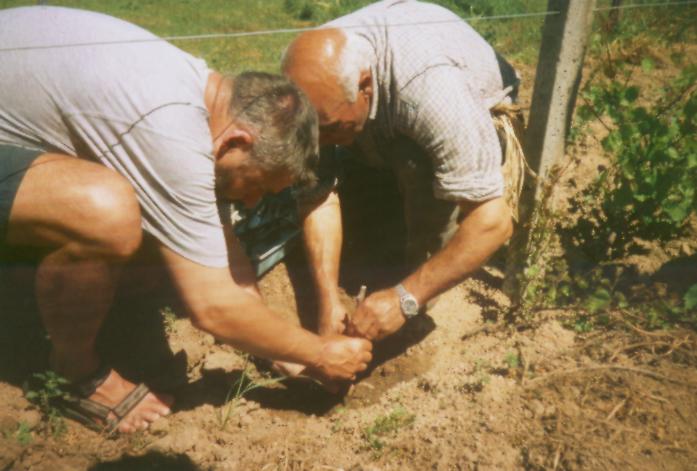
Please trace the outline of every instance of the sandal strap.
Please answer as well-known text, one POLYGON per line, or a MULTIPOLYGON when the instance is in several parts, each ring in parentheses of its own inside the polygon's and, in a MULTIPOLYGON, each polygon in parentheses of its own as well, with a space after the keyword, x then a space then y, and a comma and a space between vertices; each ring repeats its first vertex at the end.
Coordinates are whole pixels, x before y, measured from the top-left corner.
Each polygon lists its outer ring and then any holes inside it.
POLYGON ((119 421, 120 421, 140 403, 150 391, 148 387, 145 384, 141 383, 133 389, 118 405, 111 409, 119 421))
POLYGON ((150 391, 146 385, 141 383, 134 388, 120 403, 113 408, 89 399, 72 396, 63 400, 62 405, 62 411, 64 415, 77 421, 98 432, 105 432, 109 434, 113 433, 122 421, 145 397, 150 391))

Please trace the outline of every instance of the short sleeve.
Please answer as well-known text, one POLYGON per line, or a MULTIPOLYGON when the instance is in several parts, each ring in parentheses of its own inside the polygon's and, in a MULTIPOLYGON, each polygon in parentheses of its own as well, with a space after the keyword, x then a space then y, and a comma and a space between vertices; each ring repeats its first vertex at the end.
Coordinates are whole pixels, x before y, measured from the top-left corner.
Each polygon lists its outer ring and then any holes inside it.
POLYGON ((119 145, 114 146, 101 158, 106 165, 115 169, 129 180, 135 188, 142 209, 143 229, 176 253, 203 266, 224 267, 228 265, 227 247, 215 192, 214 160, 212 154, 212 143, 205 110, 187 103, 173 103, 155 110, 121 136, 119 145))
POLYGON ((489 110, 480 98, 470 89, 465 71, 451 66, 438 66, 427 70, 410 81, 400 92, 400 100, 398 108, 397 130, 415 141, 431 157, 435 175, 434 184, 434 195, 440 199, 456 201, 464 200, 483 201, 503 195, 504 186, 501 170, 501 148, 489 110))

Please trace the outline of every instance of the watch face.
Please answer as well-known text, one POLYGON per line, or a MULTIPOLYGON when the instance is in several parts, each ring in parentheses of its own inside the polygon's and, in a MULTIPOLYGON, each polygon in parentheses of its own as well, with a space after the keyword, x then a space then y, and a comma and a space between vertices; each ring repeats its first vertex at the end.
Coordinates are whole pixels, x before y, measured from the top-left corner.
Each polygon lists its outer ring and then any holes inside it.
POLYGON ((415 316, 418 312, 418 303, 413 299, 405 299, 402 304, 402 308, 405 315, 409 317, 415 316))

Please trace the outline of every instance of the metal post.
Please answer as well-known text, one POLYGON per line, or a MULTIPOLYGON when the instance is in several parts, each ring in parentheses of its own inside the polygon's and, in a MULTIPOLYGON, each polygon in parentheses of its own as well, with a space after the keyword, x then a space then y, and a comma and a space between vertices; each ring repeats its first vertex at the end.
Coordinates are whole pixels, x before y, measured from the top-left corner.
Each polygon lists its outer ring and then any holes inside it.
POLYGON ((547 16, 545 20, 528 125, 525 135, 525 146, 526 157, 531 168, 538 176, 537 181, 527 178, 520 201, 520 222, 509 245, 504 291, 510 296, 514 306, 519 304, 522 295, 520 281, 528 257, 532 215, 551 166, 563 155, 566 138, 575 101, 595 4, 595 0, 548 0, 548 11, 558 11, 559 14, 547 16))

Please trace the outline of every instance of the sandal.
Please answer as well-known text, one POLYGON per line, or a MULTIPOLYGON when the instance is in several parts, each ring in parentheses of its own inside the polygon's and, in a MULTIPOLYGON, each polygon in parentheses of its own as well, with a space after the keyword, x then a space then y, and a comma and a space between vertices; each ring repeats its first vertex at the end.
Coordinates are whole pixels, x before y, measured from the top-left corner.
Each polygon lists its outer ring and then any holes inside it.
POLYGON ((78 383, 72 385, 70 394, 59 402, 58 406, 64 416, 78 422, 92 430, 110 435, 114 433, 123 420, 147 395, 151 390, 144 384, 138 384, 118 405, 111 407, 88 399, 108 378, 112 370, 102 365, 91 377, 78 383))

